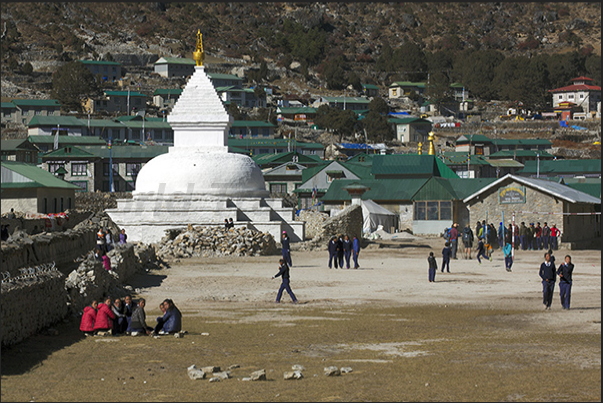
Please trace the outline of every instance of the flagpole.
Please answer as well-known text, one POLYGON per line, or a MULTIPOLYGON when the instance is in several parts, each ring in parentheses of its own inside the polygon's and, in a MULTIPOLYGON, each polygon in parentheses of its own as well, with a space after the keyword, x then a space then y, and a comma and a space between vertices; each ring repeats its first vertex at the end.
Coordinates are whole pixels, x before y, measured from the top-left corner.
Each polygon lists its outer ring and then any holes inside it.
POLYGON ((112 193, 113 191, 112 171, 112 137, 110 136, 108 145, 109 151, 110 166, 109 168, 110 170, 109 175, 110 183, 110 187, 109 192, 112 193))

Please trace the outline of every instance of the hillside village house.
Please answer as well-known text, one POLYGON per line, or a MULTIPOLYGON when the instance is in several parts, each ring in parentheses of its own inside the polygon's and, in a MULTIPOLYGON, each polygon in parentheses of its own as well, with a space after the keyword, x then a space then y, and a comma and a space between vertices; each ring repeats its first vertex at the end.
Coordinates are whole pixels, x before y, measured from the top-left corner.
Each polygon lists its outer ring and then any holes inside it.
POLYGON ((232 124, 229 130, 229 136, 232 137, 241 139, 248 138, 274 138, 274 131, 276 127, 275 125, 269 122, 261 121, 239 121, 235 120, 232 124))
POLYGON ((345 110, 352 110, 358 113, 368 111, 368 105, 370 102, 370 100, 364 97, 340 97, 322 96, 311 105, 316 108, 322 105, 327 105, 331 107, 340 109, 345 110))
POLYGON ((160 57, 154 64, 154 72, 166 78, 181 77, 187 77, 193 75, 196 63, 193 59, 170 57, 160 57))
POLYGON ((261 108, 266 107, 266 97, 265 96, 258 97, 253 89, 247 88, 239 88, 232 86, 227 86, 225 87, 215 87, 217 93, 224 103, 233 103, 243 107, 252 108, 256 107, 261 108))
POLYGON ((491 139, 483 135, 461 135, 455 142, 455 152, 468 153, 475 155, 482 155, 486 157, 499 151, 518 150, 546 151, 552 149, 552 142, 548 140, 544 139, 491 139))
POLYGON ((421 142, 425 143, 429 134, 432 129, 432 122, 425 119, 414 117, 406 117, 404 118, 391 118, 387 120, 393 127, 397 140, 402 143, 421 142))
POLYGON ((266 188, 272 195, 282 196, 285 195, 293 195, 294 190, 302 183, 302 173, 307 167, 298 163, 292 162, 287 162, 263 172, 266 188))
POLYGON ((325 147, 319 143, 310 143, 300 142, 293 139, 271 139, 251 138, 243 139, 228 137, 228 144, 229 152, 235 152, 253 156, 260 154, 272 153, 273 154, 294 151, 304 155, 316 156, 320 158, 324 158, 325 147))
POLYGON ((360 84, 362 85, 362 89, 363 95, 370 98, 379 96, 379 87, 373 84, 360 84))
POLYGON ((299 164, 305 167, 311 167, 325 163, 322 159, 316 155, 306 155, 296 151, 289 151, 291 152, 257 154, 252 157, 255 163, 261 168, 263 172, 290 162, 292 163, 299 164))
POLYGON ((220 87, 226 87, 243 88, 243 79, 235 75, 209 72, 207 72, 207 75, 210 80, 215 88, 220 87))
POLYGON ((555 160, 543 160, 539 162, 534 160, 526 161, 524 168, 518 171, 517 176, 536 177, 544 179, 547 178, 573 178, 577 177, 590 178, 601 178, 601 159, 557 159, 555 160))
POLYGON ((276 108, 277 117, 277 121, 291 124, 292 123, 299 123, 303 124, 312 125, 316 116, 317 109, 312 107, 307 107, 303 106, 299 107, 290 107, 280 106, 276 108))
POLYGON ((13 208, 17 211, 25 213, 37 213, 41 214, 58 213, 75 208, 75 192, 79 187, 58 178, 46 171, 32 164, 10 161, 1 161, 1 182, 0 186, 2 194, 1 213, 5 214, 13 208))
MULTIPOLYGON (((58 135, 58 144, 59 148, 89 145, 107 145, 106 141, 99 137, 87 136, 78 136, 58 135)), ((41 135, 31 135, 26 139, 42 152, 52 151, 54 148, 55 136, 41 135)), ((37 155, 40 157, 41 153, 37 155)), ((38 160, 37 162, 42 162, 38 160)))
POLYGON ((1 140, 1 159, 3 160, 20 162, 31 163, 37 163, 39 149, 33 144, 26 139, 16 139, 12 140, 1 140))
POLYGON ((88 98, 83 104, 84 110, 89 113, 95 113, 100 111, 104 111, 110 113, 125 113, 129 114, 133 112, 146 111, 146 95, 135 91, 126 90, 128 91, 104 91, 104 95, 98 99, 88 98))
POLYGON ((120 145, 113 145, 110 149, 107 144, 102 146, 69 146, 54 150, 42 156, 42 168, 51 173, 56 174, 62 167, 63 179, 79 187, 79 191, 110 191, 112 181, 113 191, 120 192, 134 190, 136 178, 140 170, 148 161, 157 156, 168 152, 168 146, 120 145), (113 173, 111 178, 109 168, 111 160, 113 173))
POLYGON ((504 216, 505 224, 509 224, 514 213, 516 222, 540 222, 547 221, 549 225, 555 224, 561 233, 561 242, 568 245, 572 249, 577 247, 586 248, 600 245, 601 229, 601 215, 596 213, 601 211, 601 199, 572 188, 566 185, 547 180, 523 177, 509 174, 485 186, 463 199, 468 208, 471 224, 486 217, 498 217, 504 216))
POLYGON ((561 120, 572 119, 590 119, 595 118, 601 101, 601 87, 590 84, 594 81, 590 77, 581 76, 572 79, 572 85, 549 90, 552 95, 553 107, 555 110, 562 104, 570 108, 569 114, 561 114, 561 120), (582 112, 578 112, 571 114, 571 110, 573 106, 581 108, 582 112))
POLYGON ((14 123, 27 124, 34 116, 59 116, 61 105, 57 100, 51 99, 47 100, 27 99, 14 99, 10 102, 2 102, 2 123, 14 123))
POLYGON ((116 81, 122 78, 122 67, 120 63, 112 61, 96 60, 79 60, 95 77, 100 76, 103 81, 116 81))
POLYGON ((171 110, 178 99, 182 93, 182 89, 156 89, 153 94, 153 104, 160 109, 166 109, 171 110))

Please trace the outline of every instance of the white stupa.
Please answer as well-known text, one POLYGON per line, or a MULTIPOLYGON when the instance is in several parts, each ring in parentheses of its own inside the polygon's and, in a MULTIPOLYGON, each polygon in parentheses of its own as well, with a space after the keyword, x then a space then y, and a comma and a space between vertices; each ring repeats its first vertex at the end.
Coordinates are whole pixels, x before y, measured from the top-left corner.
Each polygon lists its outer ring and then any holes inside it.
MULTIPOLYGON (((129 240, 149 243, 158 242, 165 234, 166 229, 182 228, 188 225, 223 225, 225 218, 233 218, 236 225, 242 225, 272 234, 278 242, 281 238, 282 231, 286 231, 292 241, 304 240, 304 222, 294 221, 294 209, 282 207, 282 199, 269 199, 261 169, 249 156, 228 152, 227 139, 228 131, 233 119, 225 109, 202 65, 202 53, 193 73, 167 119, 174 132, 174 146, 169 148, 169 152, 154 158, 142 167, 137 177, 132 199, 119 199, 117 208, 107 210, 108 214, 117 225, 126 230, 129 240)), ((197 56, 201 39, 198 33, 197 56)))

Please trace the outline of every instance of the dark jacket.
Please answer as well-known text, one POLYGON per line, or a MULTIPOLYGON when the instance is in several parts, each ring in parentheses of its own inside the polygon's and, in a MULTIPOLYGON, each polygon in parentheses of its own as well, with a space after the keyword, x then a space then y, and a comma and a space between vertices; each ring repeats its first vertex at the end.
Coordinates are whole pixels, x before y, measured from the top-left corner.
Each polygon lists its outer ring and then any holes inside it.
POLYGON ((123 307, 123 310, 126 317, 131 317, 133 313, 137 306, 133 301, 132 304, 129 306, 124 303, 122 307, 123 307))
POLYGON ((343 256, 343 241, 340 237, 336 242, 337 246, 337 255, 339 256, 343 256))
POLYGON ((162 330, 169 333, 175 333, 181 331, 181 314, 179 310, 174 306, 173 308, 166 310, 163 316, 163 325, 162 330))
POLYGON ((331 240, 330 240, 328 244, 328 251, 332 254, 336 254, 337 252, 337 241, 331 240))
POLYGON ((463 230, 462 236, 462 240, 465 242, 473 242, 474 238, 473 232, 470 227, 465 227, 463 230))
POLYGON ((429 265, 429 269, 433 269, 437 270, 437 263, 435 257, 431 256, 429 256, 427 260, 428 260, 429 265))
POLYGON ((543 262, 540 267, 539 274, 543 281, 553 282, 553 284, 556 280, 556 273, 554 264, 551 261, 549 265, 548 265, 544 262, 543 262))
POLYGON ((450 247, 444 247, 442 251, 443 260, 445 261, 450 260, 452 252, 450 247))
POLYGON ((281 239, 281 243, 283 251, 284 250, 290 250, 290 240, 288 236, 285 236, 285 237, 281 239))
POLYGON ((349 240, 344 240, 343 243, 343 251, 346 253, 348 253, 352 251, 352 242, 349 240))
POLYGON ((131 318, 131 329, 134 331, 145 330, 147 329, 146 318, 146 314, 143 308, 139 307, 137 307, 134 311, 131 318))
POLYGON ((281 276, 282 276, 283 280, 291 278, 290 277, 289 270, 289 266, 285 263, 283 263, 279 268, 279 272, 274 276, 275 278, 281 276))
POLYGON ((572 275, 574 267, 575 266, 571 263, 568 264, 564 262, 563 264, 558 267, 557 273, 560 277, 560 283, 567 283, 572 284, 572 275))

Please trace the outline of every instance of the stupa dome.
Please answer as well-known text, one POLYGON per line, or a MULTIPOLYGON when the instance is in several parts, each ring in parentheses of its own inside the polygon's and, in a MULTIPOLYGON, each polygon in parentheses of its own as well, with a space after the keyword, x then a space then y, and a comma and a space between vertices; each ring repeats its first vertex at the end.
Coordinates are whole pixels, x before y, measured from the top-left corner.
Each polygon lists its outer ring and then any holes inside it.
POLYGON ((137 177, 135 194, 163 194, 170 195, 175 194, 186 195, 240 197, 266 197, 270 194, 266 191, 264 179, 260 168, 249 156, 231 153, 216 153, 194 152, 186 153, 170 152, 154 158, 144 165, 137 177))

